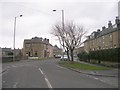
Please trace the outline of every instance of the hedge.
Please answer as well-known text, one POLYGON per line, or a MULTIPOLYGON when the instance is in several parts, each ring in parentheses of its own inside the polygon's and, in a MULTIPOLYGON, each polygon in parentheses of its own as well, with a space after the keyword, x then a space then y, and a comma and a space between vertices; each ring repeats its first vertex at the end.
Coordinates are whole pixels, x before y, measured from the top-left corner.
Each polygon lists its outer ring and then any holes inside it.
POLYGON ((93 51, 88 52, 90 53, 84 52, 82 52, 78 54, 78 58, 81 60, 98 60, 99 64, 101 61, 107 61, 116 62, 120 62, 119 58, 120 60, 120 48, 115 48, 113 49, 108 49, 93 51))

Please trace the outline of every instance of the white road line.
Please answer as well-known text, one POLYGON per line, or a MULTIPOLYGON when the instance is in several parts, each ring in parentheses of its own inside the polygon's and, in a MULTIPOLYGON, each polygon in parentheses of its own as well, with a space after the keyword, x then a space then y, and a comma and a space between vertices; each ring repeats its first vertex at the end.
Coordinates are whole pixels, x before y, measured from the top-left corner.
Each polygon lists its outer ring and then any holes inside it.
POLYGON ((60 68, 67 69, 58 65, 55 65, 60 68))
POLYGON ((45 80, 49 88, 53 88, 52 87, 50 83, 46 77, 45 80))
POLYGON ((98 80, 100 79, 93 76, 87 75, 85 76, 98 80))
POLYGON ((106 82, 104 80, 100 80, 102 82, 106 82))
POLYGON ((100 78, 93 78, 97 80, 100 78))
POLYGON ((94 78, 93 76, 87 75, 86 74, 87 77, 94 78))
POLYGON ((39 68, 38 70, 43 74, 44 74, 42 70, 39 68))
POLYGON ((47 78, 48 77, 44 74, 46 73, 43 73, 44 72, 40 69, 42 68, 37 69, 42 73, 40 74, 43 74, 44 77, 48 87, 51 89, 52 89, 52 86, 47 78))
POLYGON ((95 77, 88 75, 85 76, 98 80, 105 83, 105 81, 95 77))

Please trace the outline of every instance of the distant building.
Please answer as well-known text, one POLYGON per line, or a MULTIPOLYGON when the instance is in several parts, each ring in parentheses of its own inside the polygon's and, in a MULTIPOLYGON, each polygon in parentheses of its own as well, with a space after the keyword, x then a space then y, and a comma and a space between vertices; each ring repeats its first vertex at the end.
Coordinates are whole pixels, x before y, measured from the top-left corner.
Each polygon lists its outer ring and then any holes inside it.
POLYGON ((93 32, 93 33, 90 34, 92 35, 87 36, 87 38, 84 43, 84 48, 86 52, 98 50, 105 49, 116 48, 120 47, 120 21, 119 17, 116 17, 115 22, 115 23, 113 26, 110 20, 108 24, 108 28, 104 27, 106 26, 102 27, 102 30, 98 29, 98 30, 93 32))
POLYGON ((7 47, 3 48, 2 49, 2 57, 13 56, 13 50, 10 48, 5 48, 7 47))
POLYGON ((53 53, 54 57, 57 57, 58 55, 62 55, 63 51, 62 53, 62 49, 60 49, 56 44, 53 48, 53 53))
POLYGON ((81 52, 84 52, 84 46, 82 46, 78 48, 75 48, 74 53, 74 55, 76 55, 81 52))
POLYGON ((23 51, 22 49, 23 53, 23 56, 26 57, 33 57, 46 58, 53 57, 53 46, 49 43, 49 39, 45 38, 44 40, 42 37, 38 38, 40 37, 35 37, 31 39, 25 39, 23 45, 23 51))
MULTIPOLYGON (((2 52, 2 57, 10 57, 11 56, 12 58, 13 54, 13 50, 10 48, 8 48, 4 47, 6 48, 1 48, 2 52)), ((15 49, 15 56, 17 56, 21 53, 21 49, 15 49)))

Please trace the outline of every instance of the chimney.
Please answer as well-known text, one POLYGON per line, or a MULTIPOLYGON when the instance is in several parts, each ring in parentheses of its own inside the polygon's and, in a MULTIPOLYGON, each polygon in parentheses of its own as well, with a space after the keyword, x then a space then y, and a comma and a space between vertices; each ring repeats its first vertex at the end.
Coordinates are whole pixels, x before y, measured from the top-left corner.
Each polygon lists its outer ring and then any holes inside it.
POLYGON ((105 30, 107 28, 104 26, 103 25, 102 30, 105 30))
POLYGON ((49 39, 47 39, 47 42, 49 42, 49 39))
POLYGON ((115 22, 116 25, 117 23, 117 27, 120 28, 120 21, 119 17, 116 17, 115 22))
POLYGON ((113 27, 112 26, 111 20, 110 22, 109 20, 108 27, 109 28, 113 27))
POLYGON ((91 39, 90 38, 90 36, 87 36, 87 40, 91 39))
POLYGON ((48 40, 46 39, 45 37, 44 41, 48 40))
POLYGON ((97 29, 97 32, 100 32, 100 29, 97 29))
POLYGON ((119 17, 117 16, 115 20, 115 24, 119 24, 119 17))
POLYGON ((40 37, 40 41, 44 40, 42 39, 44 38, 40 37))

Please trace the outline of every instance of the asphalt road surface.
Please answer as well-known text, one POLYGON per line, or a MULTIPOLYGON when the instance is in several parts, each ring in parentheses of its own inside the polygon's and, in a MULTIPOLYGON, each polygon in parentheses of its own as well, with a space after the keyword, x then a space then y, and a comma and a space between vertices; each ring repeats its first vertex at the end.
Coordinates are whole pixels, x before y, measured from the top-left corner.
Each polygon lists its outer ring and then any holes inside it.
MULTIPOLYGON (((108 78, 112 80, 111 78, 115 78, 116 77, 105 77, 105 79, 102 78, 102 80, 99 78, 92 76, 80 73, 75 72, 68 69, 62 67, 56 64, 59 60, 60 59, 54 59, 52 60, 21 60, 20 62, 16 62, 8 63, 3 64, 3 70, 5 70, 2 74, 2 88, 117 88, 117 84, 113 84, 109 83, 109 79, 107 82, 107 79, 108 78), (106 81, 103 80, 105 80, 106 78, 106 81)), ((113 79, 116 80, 118 79, 113 79)))

